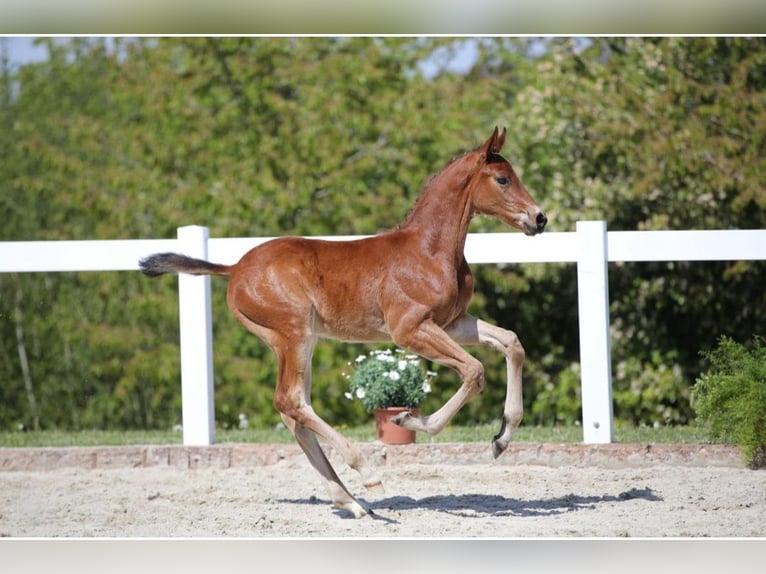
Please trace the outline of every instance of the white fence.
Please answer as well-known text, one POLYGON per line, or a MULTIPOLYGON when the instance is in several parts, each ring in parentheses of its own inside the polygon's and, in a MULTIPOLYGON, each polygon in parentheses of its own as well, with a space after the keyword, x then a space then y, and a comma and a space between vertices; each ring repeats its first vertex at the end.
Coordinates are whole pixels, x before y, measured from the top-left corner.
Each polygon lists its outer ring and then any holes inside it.
MULTIPOLYGON (((637 261, 766 260, 766 230, 647 231, 633 232, 607 232, 605 221, 582 221, 577 223, 575 232, 551 232, 530 238, 518 233, 469 234, 464 251, 468 262, 474 264, 569 262, 577 264, 583 432, 584 443, 607 443, 613 441, 613 425, 609 320, 608 262, 637 261)), ((235 263, 247 250, 271 238, 209 238, 207 227, 190 226, 179 228, 177 240, 143 240, 0 242, 0 272, 120 271, 138 270, 138 260, 155 252, 173 251, 222 263, 235 263)), ((212 351, 213 347, 209 277, 181 275, 179 281, 180 331, 183 435, 185 445, 210 445, 215 438, 212 351)), ((323 239, 341 240, 353 238, 337 236, 323 239)))

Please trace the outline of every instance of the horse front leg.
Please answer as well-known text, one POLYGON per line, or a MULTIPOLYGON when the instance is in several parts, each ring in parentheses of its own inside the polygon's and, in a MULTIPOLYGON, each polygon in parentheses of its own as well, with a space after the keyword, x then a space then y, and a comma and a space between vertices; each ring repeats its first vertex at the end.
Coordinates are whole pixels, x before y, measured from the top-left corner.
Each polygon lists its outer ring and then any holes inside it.
POLYGON ((417 417, 408 412, 402 413, 393 418, 392 422, 407 429, 424 432, 430 435, 434 435, 440 432, 466 403, 482 391, 484 384, 484 372, 482 364, 467 352, 447 333, 430 319, 409 330, 399 330, 392 333, 395 344, 412 352, 456 371, 462 379, 462 384, 452 397, 438 410, 428 416, 417 417))
POLYGON ((507 388, 500 431, 492 440, 493 455, 496 458, 506 451, 511 442, 513 432, 519 425, 523 417, 522 373, 525 357, 525 351, 517 335, 513 332, 493 325, 469 315, 465 315, 451 326, 447 331, 456 341, 462 344, 482 344, 490 346, 502 352, 506 358, 507 374, 507 388))

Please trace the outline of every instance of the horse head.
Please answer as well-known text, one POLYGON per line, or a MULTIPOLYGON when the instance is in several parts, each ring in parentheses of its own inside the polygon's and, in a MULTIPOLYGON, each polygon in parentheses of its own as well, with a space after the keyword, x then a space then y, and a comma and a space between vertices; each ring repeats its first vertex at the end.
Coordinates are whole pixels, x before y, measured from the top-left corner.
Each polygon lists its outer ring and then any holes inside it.
POLYGON ((486 142, 474 150, 477 165, 469 184, 472 196, 472 206, 475 213, 490 215, 513 227, 520 229, 527 235, 534 235, 542 233, 547 223, 547 217, 534 201, 522 183, 511 165, 500 153, 506 138, 506 128, 500 132, 496 126, 493 133, 486 142))

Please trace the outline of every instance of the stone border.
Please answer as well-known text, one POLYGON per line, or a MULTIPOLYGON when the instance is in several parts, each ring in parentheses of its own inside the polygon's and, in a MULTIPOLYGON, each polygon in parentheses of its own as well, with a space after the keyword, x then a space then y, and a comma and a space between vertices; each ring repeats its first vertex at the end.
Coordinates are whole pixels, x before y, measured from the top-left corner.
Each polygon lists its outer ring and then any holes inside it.
MULTIPOLYGON (((378 441, 358 445, 370 462, 379 465, 414 464, 482 464, 564 466, 619 468, 664 465, 697 467, 708 466, 745 468, 739 447, 730 445, 613 443, 594 445, 578 443, 514 443, 505 454, 496 460, 492 457, 490 444, 480 443, 435 443, 403 445, 384 445, 378 441)), ((283 460, 305 457, 297 444, 256 444, 222 443, 211 446, 196 447, 173 445, 43 448, 0 448, 0 471, 43 471, 67 468, 100 469, 162 467, 181 469, 250 467, 275 464, 283 460)), ((324 447, 332 461, 342 462, 332 450, 324 447)))

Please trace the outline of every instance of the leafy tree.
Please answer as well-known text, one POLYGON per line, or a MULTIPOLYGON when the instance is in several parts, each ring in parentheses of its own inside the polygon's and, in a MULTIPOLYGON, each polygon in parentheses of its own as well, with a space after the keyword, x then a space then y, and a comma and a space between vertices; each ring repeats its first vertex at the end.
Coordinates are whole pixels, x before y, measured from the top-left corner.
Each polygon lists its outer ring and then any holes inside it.
MULTIPOLYGON (((194 222, 207 224, 215 236, 255 236, 287 234, 374 233, 403 219, 423 180, 485 131, 466 121, 460 132, 430 128, 445 111, 432 106, 440 97, 417 71, 417 63, 432 48, 416 39, 194 39, 119 40, 110 50, 105 42, 82 39, 62 44, 45 39, 50 59, 4 75, 8 87, 3 110, 10 128, 3 137, 12 153, 4 157, 2 206, 14 224, 3 228, 3 240, 173 237, 178 226, 194 222)), ((167 426, 178 421, 177 305, 174 280, 149 283, 136 273, 31 275, 1 278, 3 314, 12 315, 18 291, 28 345, 29 378, 37 390, 41 426, 167 426)), ((275 374, 267 349, 232 320, 225 308, 223 283, 215 283, 216 383, 221 424, 236 419, 239 408, 265 424, 278 420, 271 403, 275 374)), ((12 399, 2 417, 2 425, 29 424, 31 406, 26 406, 13 324, 4 324, 3 365, 11 384, 5 390, 12 399)), ((317 350, 316 405, 334 409, 343 395, 337 348, 317 350)))
MULTIPOLYGON (((169 38, 44 40, 50 59, 14 70, 4 61, 0 86, 0 240, 173 238, 179 225, 202 224, 218 237, 376 233, 401 223, 427 178, 455 156, 483 140, 496 123, 510 128, 506 154, 549 217, 551 231, 571 230, 578 219, 604 218, 611 229, 758 228, 764 227, 764 38, 642 38, 554 39, 350 38, 169 38), (480 56, 467 74, 439 67, 440 57, 458 49, 473 41, 480 56), (432 73, 424 75, 422 63, 430 58, 432 73)), ((0 275, 0 426, 162 428, 180 422, 177 296, 175 278, 149 282, 137 273, 62 273, 0 275)), ((616 264, 610 269, 616 414, 633 425, 688 421, 690 384, 703 366, 697 352, 723 333, 742 340, 757 332, 764 320, 763 262, 616 264)), ((470 311, 518 332, 528 353, 525 376, 527 424, 570 422, 580 417, 576 277, 574 265, 476 266, 477 291, 470 311)), ((216 418, 220 425, 234 425, 243 411, 254 425, 275 424, 279 419, 271 404, 277 367, 267 348, 235 322, 225 307, 225 282, 213 279, 216 418)), ((314 355, 314 406, 333 423, 359 423, 367 415, 344 398, 343 365, 370 347, 321 342, 314 355)), ((505 390, 504 358, 490 348, 472 350, 485 364, 488 381, 484 394, 461 411, 456 422, 488 421, 499 414, 505 390)), ((435 408, 457 389, 457 376, 442 368, 423 409, 435 408)), ((475 219, 471 231, 508 230, 490 219, 475 219)))

